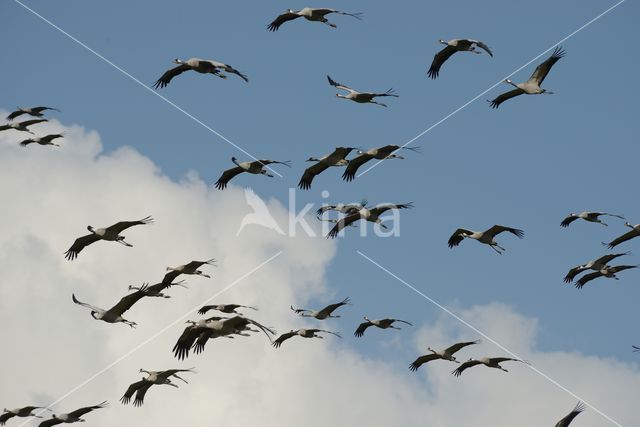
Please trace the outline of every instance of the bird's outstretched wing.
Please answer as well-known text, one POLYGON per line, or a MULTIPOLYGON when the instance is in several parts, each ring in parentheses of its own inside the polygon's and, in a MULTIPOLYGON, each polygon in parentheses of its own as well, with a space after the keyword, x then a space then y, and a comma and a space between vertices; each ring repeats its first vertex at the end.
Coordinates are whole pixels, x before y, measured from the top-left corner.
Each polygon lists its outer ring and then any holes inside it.
POLYGON ((167 71, 157 80, 153 86, 156 89, 163 88, 167 86, 174 77, 192 68, 186 64, 182 64, 167 71))
POLYGON ((325 170, 330 167, 329 163, 326 161, 319 161, 305 170, 298 184, 299 188, 305 190, 311 189, 310 188, 313 180, 315 176, 321 173, 325 170))
POLYGON ((472 359, 468 361, 461 364, 458 368, 451 372, 454 376, 458 377, 462 375, 463 371, 467 369, 482 363, 480 361, 472 359))
POLYGON ((493 54, 489 47, 484 43, 480 41, 476 40, 471 40, 472 42, 485 51, 492 57, 493 57, 493 54))
POLYGON ((391 319, 393 323, 394 322, 399 322, 409 325, 409 326, 413 326, 413 324, 407 321, 406 321, 399 319, 391 319))
POLYGON ((33 119, 35 120, 31 120, 20 122, 20 125, 26 127, 39 123, 49 121, 46 119, 33 119))
POLYGON ((282 24, 288 21, 296 19, 300 17, 300 16, 295 13, 287 11, 279 16, 267 26, 268 31, 270 31, 274 32, 278 30, 282 24))
POLYGON ((146 394, 146 392, 150 389, 153 384, 154 383, 149 382, 145 382, 147 383, 142 385, 137 389, 133 404, 134 407, 141 407, 144 402, 144 398, 146 394))
POLYGON ((379 205, 372 209, 371 208, 371 213, 378 216, 383 213, 389 210, 398 209, 409 209, 413 208, 413 202, 407 202, 409 203, 397 204, 387 204, 379 205))
POLYGON ((480 340, 476 340, 474 341, 457 343, 451 346, 446 349, 445 350, 446 353, 453 354, 460 350, 461 349, 467 346, 477 344, 481 341, 480 340))
POLYGON ((512 98, 520 95, 524 93, 523 89, 516 88, 512 90, 511 90, 500 95, 494 99, 487 102, 491 102, 490 103, 491 108, 496 109, 505 101, 512 98))
POLYGON ((101 239, 98 235, 92 233, 87 235, 77 238, 69 249, 64 253, 67 260, 71 261, 77 258, 78 254, 87 246, 101 239))
MULTIPOLYGON (((9 412, 6 412, 1 415, 0 416, 0 425, 5 425, 8 420, 17 415, 14 414, 9 412)), ((10 120, 9 116, 8 119, 10 120)))
POLYGON ((448 241, 448 245, 450 249, 451 248, 458 246, 464 239, 463 235, 469 235, 473 233, 472 231, 466 229, 458 228, 451 236, 448 241))
POLYGON ((609 249, 613 249, 616 246, 624 242, 634 238, 638 236, 640 236, 640 231, 636 230, 637 229, 632 229, 632 230, 620 236, 612 241, 608 243, 604 243, 609 249))
POLYGON ((559 421, 556 423, 555 427, 568 427, 575 417, 585 410, 586 409, 586 405, 582 402, 578 402, 572 411, 567 415, 559 421))
POLYGON ((409 365, 409 369, 414 372, 418 370, 419 367, 425 363, 441 358, 439 355, 435 354, 429 354, 427 355, 423 355, 419 357, 409 365))
POLYGON ((247 76, 231 66, 223 63, 222 68, 223 70, 229 73, 235 74, 236 75, 243 79, 245 82, 249 82, 249 80, 247 76))
POLYGON ((321 332, 331 334, 339 338, 343 338, 342 337, 339 333, 326 330, 318 329, 311 329, 308 331, 311 331, 315 333, 321 332))
POLYGON ((327 235, 327 238, 336 238, 341 230, 345 228, 355 222, 361 219, 361 214, 357 212, 346 216, 337 221, 336 225, 331 229, 327 235))
POLYGON ((500 225, 494 225, 485 232, 485 234, 491 237, 493 237, 505 231, 513 234, 519 238, 523 239, 524 235, 524 231, 519 229, 504 226, 500 225))
POLYGON ((141 299, 146 296, 147 292, 147 287, 143 286, 141 289, 131 293, 123 297, 118 303, 108 310, 110 312, 119 315, 121 315, 128 310, 137 302, 141 299))
POLYGON ((538 65, 529 79, 530 82, 535 82, 540 86, 553 66, 560 58, 564 57, 566 52, 560 47, 556 47, 554 51, 550 57, 542 63, 538 65))
POLYGON ((354 336, 358 337, 362 337, 367 328, 368 328, 373 325, 372 324, 372 323, 367 321, 360 324, 354 333, 354 336))
POLYGON ((276 348, 280 347, 284 341, 296 335, 296 331, 291 331, 280 335, 277 339, 273 341, 272 345, 276 348))
POLYGON ((46 420, 38 424, 38 427, 49 427, 63 423, 64 421, 55 418, 51 418, 51 419, 46 420))
POLYGON ((92 411, 97 409, 104 408, 108 405, 108 401, 104 401, 97 405, 80 408, 76 410, 69 413, 69 416, 73 418, 78 418, 92 411))
POLYGON ((203 328, 196 327, 192 326, 187 326, 184 330, 180 337, 178 339, 172 350, 174 357, 178 358, 179 360, 183 360, 188 357, 191 348, 200 335, 203 330, 203 328))
POLYGON ((185 265, 185 269, 189 270, 192 269, 196 269, 206 264, 207 265, 214 265, 214 264, 216 260, 214 259, 208 259, 210 260, 200 261, 196 261, 198 260, 191 261, 185 265))
POLYGON ((137 382, 130 384, 129 386, 122 397, 121 396, 120 402, 123 404, 127 404, 129 403, 131 398, 136 391, 141 387, 147 384, 152 384, 148 381, 143 379, 137 382))
POLYGON ((27 114, 27 112, 21 109, 17 109, 9 114, 6 118, 6 119, 10 121, 24 114, 27 114))
POLYGON ((580 218, 579 217, 574 215, 569 215, 563 219, 560 225, 565 228, 569 226, 569 225, 573 222, 580 218))
POLYGON ((434 58, 430 67, 427 73, 430 78, 435 79, 439 76, 439 72, 441 67, 443 63, 453 55, 458 50, 451 46, 447 46, 434 55, 434 58))
POLYGON ((270 164, 282 164, 288 167, 291 167, 291 161, 280 161, 265 159, 260 159, 250 163, 253 167, 254 165, 261 166, 266 166, 270 164))
POLYGON ((106 233, 113 233, 118 234, 128 228, 132 227, 132 226, 149 224, 153 223, 153 219, 150 215, 140 220, 132 221, 122 221, 114 224, 106 228, 106 233))
POLYGON ((358 168, 375 157, 367 153, 363 153, 350 160, 342 176, 343 179, 348 182, 352 181, 355 177, 358 168))
POLYGON ((357 12, 351 13, 339 11, 334 9, 330 9, 331 12, 334 13, 341 15, 350 16, 355 18, 359 20, 362 20, 363 13, 361 12, 357 12))
POLYGON ((612 270, 616 273, 629 269, 632 269, 640 267, 637 265, 620 265, 618 266, 611 267, 611 271, 612 270))
POLYGON ((350 300, 347 296, 343 301, 336 303, 331 304, 320 310, 318 314, 321 316, 325 316, 329 315, 335 310, 340 307, 344 305, 348 305, 350 304, 350 300))
POLYGON ((76 304, 90 309, 94 311, 102 311, 102 309, 98 307, 79 301, 75 296, 75 294, 72 294, 72 301, 76 304))
POLYGON ((577 266, 575 267, 570 269, 566 275, 565 276, 563 280, 566 283, 571 283, 575 277, 576 276, 582 272, 586 270, 587 269, 581 266, 577 266))
POLYGON ((335 81, 328 75, 327 76, 327 77, 329 84, 339 89, 340 89, 353 93, 358 92, 353 89, 345 85, 339 83, 335 81))
POLYGON ((604 275, 600 272, 598 271, 596 272, 590 273, 583 276, 575 283, 575 287, 579 289, 581 289, 586 283, 604 275))
POLYGON ((227 186, 227 185, 230 180, 244 171, 241 167, 237 166, 227 170, 223 172, 221 176, 215 184, 215 188, 220 190, 224 190, 227 186))

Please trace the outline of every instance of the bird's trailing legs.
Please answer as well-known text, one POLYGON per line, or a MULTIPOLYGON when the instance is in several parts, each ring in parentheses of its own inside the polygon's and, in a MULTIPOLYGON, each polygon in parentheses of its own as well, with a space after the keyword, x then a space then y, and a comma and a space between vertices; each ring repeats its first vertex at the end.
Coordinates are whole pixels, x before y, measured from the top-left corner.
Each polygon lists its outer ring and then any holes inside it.
POLYGON ((134 246, 128 243, 124 240, 124 237, 120 237, 115 241, 123 245, 129 247, 131 247, 134 246))

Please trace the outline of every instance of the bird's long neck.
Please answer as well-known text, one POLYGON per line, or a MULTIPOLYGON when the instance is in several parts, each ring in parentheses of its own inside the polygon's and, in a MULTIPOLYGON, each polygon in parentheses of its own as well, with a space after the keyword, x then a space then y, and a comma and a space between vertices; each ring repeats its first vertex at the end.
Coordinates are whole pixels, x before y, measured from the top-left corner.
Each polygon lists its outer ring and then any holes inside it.
POLYGON ((517 88, 519 87, 511 80, 510 79, 506 79, 505 82, 506 83, 507 83, 517 88))

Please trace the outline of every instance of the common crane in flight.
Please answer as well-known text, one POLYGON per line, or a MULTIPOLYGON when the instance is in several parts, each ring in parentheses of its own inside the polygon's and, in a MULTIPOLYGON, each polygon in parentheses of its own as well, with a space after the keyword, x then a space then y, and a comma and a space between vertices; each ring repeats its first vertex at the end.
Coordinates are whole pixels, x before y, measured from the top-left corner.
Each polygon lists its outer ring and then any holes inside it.
POLYGON ((341 315, 332 315, 333 311, 344 305, 351 305, 349 297, 348 297, 337 303, 330 304, 318 311, 311 310, 307 309, 297 309, 290 305, 291 310, 297 314, 303 317, 312 317, 319 320, 324 320, 328 318, 339 318, 341 315))
POLYGON ((374 98, 379 97, 399 97, 392 88, 383 93, 365 92, 359 92, 345 85, 335 82, 328 74, 327 77, 329 84, 348 93, 344 95, 337 92, 336 97, 353 101, 357 103, 370 103, 379 105, 383 107, 387 107, 387 105, 383 103, 375 101, 374 98))
POLYGON ((357 150, 358 156, 350 160, 345 171, 342 176, 343 179, 348 182, 354 180, 359 167, 373 159, 383 160, 390 159, 404 159, 404 157, 395 153, 401 149, 407 149, 415 152, 419 152, 419 147, 403 147, 396 145, 386 145, 386 146, 375 148, 365 151, 357 150))
POLYGON ((127 389, 125 393, 119 401, 123 404, 128 404, 135 392, 135 398, 133 404, 136 407, 140 407, 144 402, 144 397, 151 386, 156 385, 167 385, 178 388, 177 384, 172 383, 170 378, 173 377, 177 378, 188 384, 189 383, 177 374, 183 372, 194 372, 192 367, 189 369, 173 369, 161 371, 147 371, 140 368, 139 373, 146 373, 147 377, 143 378, 139 381, 131 384, 127 389))
POLYGON ((522 94, 532 95, 543 94, 552 94, 554 93, 540 87, 550 70, 557 61, 565 55, 565 51, 560 47, 556 47, 556 48, 551 56, 537 67, 529 79, 523 83, 515 83, 509 79, 504 81, 516 88, 500 95, 493 100, 489 101, 492 108, 498 108, 500 104, 507 100, 522 94))
POLYGON ((610 249, 612 249, 616 246, 624 242, 634 238, 640 235, 640 224, 633 225, 625 221, 625 226, 632 229, 631 230, 615 239, 608 243, 602 243, 610 249))
POLYGON ((439 76, 439 72, 442 64, 450 58, 454 53, 463 51, 470 52, 477 54, 482 53, 475 48, 478 47, 484 50, 492 57, 494 56, 488 46, 482 42, 470 39, 454 39, 447 41, 441 39, 437 42, 444 45, 447 46, 433 56, 434 58, 428 72, 428 76, 433 79, 435 79, 439 76))
POLYGON ((364 207, 358 211, 350 214, 340 219, 328 234, 326 238, 336 238, 342 229, 361 219, 378 224, 385 229, 387 228, 382 222, 381 215, 388 210, 399 209, 409 209, 413 207, 412 201, 408 203, 400 204, 383 204, 371 209, 364 207))
POLYGON ((595 260, 588 261, 587 263, 571 268, 563 279, 565 283, 571 283, 576 276, 584 271, 591 270, 598 271, 606 267, 608 263, 617 258, 621 256, 627 255, 631 252, 625 252, 623 253, 607 254, 595 260))
POLYGON ((58 138, 63 138, 64 134, 50 134, 42 137, 35 137, 26 139, 20 142, 20 146, 26 147, 27 146, 34 143, 44 146, 48 145, 53 146, 60 147, 60 145, 51 141, 58 138))
POLYGON ((171 296, 164 294, 163 291, 173 286, 179 286, 184 288, 188 288, 187 287, 184 280, 181 281, 170 283, 161 282, 153 285, 149 285, 148 283, 144 283, 141 287, 137 287, 132 285, 127 286, 129 290, 145 290, 145 297, 150 297, 171 298, 171 296))
POLYGON ((145 296, 147 288, 143 287, 141 289, 125 296, 114 306, 107 310, 79 301, 75 296, 75 294, 72 294, 72 301, 76 304, 91 309, 91 315, 94 319, 103 321, 109 323, 123 323, 129 325, 132 329, 137 325, 135 322, 129 321, 121 316, 137 302, 145 296))
POLYGON ((49 410, 48 408, 39 406, 26 406, 21 408, 11 409, 11 410, 4 408, 3 412, 0 416, 0 425, 5 425, 8 420, 14 417, 27 417, 44 418, 41 416, 33 413, 34 410, 39 409, 49 410))
POLYGON ((470 359, 462 364, 456 369, 451 373, 458 378, 461 374, 462 376, 463 371, 474 366, 481 365, 491 368, 499 369, 505 372, 509 372, 499 364, 508 361, 515 361, 525 363, 527 363, 523 360, 505 357, 494 357, 492 358, 486 357, 478 359, 470 359))
POLYGON ((609 216, 616 217, 622 219, 626 219, 621 215, 611 214, 603 212, 596 212, 586 211, 578 214, 572 213, 565 217, 561 223, 561 227, 567 227, 574 221, 581 219, 588 222, 599 223, 604 226, 608 225, 599 219, 600 216, 609 216))
POLYGON ((283 342, 295 336, 299 336, 305 338, 325 338, 318 333, 328 333, 341 338, 341 335, 338 333, 320 329, 310 329, 302 328, 304 329, 292 330, 287 333, 281 334, 272 344, 275 348, 279 348, 283 342))
POLYGON ((586 405, 582 402, 578 402, 572 411, 567 415, 555 424, 555 427, 568 427, 576 416, 578 415, 586 409, 586 405))
POLYGON ((206 342, 210 339, 237 334, 238 335, 248 335, 244 332, 257 332, 251 328, 251 324, 255 326, 266 335, 271 343, 271 335, 275 334, 274 330, 261 324, 254 320, 243 316, 235 316, 231 318, 213 317, 197 321, 187 321, 190 325, 185 328, 172 350, 176 358, 182 360, 188 357, 190 349, 193 348, 196 354, 203 352, 206 342))
POLYGON ((598 271, 591 273, 585 275, 578 279, 575 284, 576 288, 580 289, 588 282, 600 277, 612 278, 618 281, 617 273, 629 269, 633 269, 639 267, 638 265, 621 265, 617 266, 606 266, 598 271))
POLYGON ((83 422, 87 421, 81 417, 96 409, 105 408, 108 404, 107 400, 97 405, 85 407, 80 408, 68 413, 64 414, 56 415, 54 414, 51 419, 46 420, 40 423, 37 427, 49 427, 63 423, 68 423, 83 422))
POLYGON ((56 108, 49 107, 43 106, 37 106, 39 107, 23 108, 17 107, 17 109, 9 114, 6 119, 10 121, 24 114, 27 114, 34 117, 43 117, 43 111, 50 110, 56 111, 60 112, 60 110, 56 108))
POLYGON ((445 349, 440 351, 436 351, 428 347, 427 349, 431 354, 422 355, 410 364, 409 369, 414 372, 418 370, 420 366, 431 361, 439 359, 451 361, 457 363, 459 363, 453 355, 455 353, 467 346, 476 344, 480 342, 479 340, 468 342, 463 342, 457 343, 445 349))
POLYGON ((355 149, 354 147, 336 147, 334 151, 330 154, 320 158, 310 157, 307 162, 317 162, 305 170, 298 184, 299 188, 303 190, 307 190, 310 189, 312 182, 316 175, 321 173, 330 167, 338 167, 345 166, 350 162, 345 158, 351 151, 355 149))
POLYGON ((396 322, 400 322, 408 325, 413 326, 412 324, 406 321, 398 319, 391 318, 377 319, 370 319, 366 316, 364 316, 365 322, 361 323, 353 334, 357 337, 362 337, 367 328, 374 326, 381 329, 387 329, 389 328, 399 330, 402 329, 392 325, 396 322))
POLYGON ((205 261, 190 261, 189 263, 175 267, 166 267, 166 271, 168 271, 163 278, 162 283, 166 283, 171 284, 180 274, 193 275, 197 275, 203 277, 210 278, 211 276, 204 273, 197 269, 204 265, 214 265, 216 259, 210 259, 205 261))
POLYGON ((238 312, 237 313, 236 309, 241 308, 245 308, 250 309, 256 311, 259 309, 255 307, 237 304, 217 304, 213 305, 205 305, 199 309, 198 314, 203 315, 207 313, 208 311, 213 310, 219 311, 223 313, 230 314, 242 314, 238 312))
POLYGON ((368 201, 364 199, 359 203, 350 203, 346 204, 344 203, 340 203, 333 205, 326 205, 322 206, 316 211, 316 215, 318 219, 326 212, 330 211, 334 211, 346 214, 358 212, 361 209, 367 205, 368 201))
POLYGON ((179 65, 167 71, 158 79, 154 85, 155 89, 163 88, 167 86, 174 77, 186 71, 192 70, 204 74, 209 74, 209 73, 221 78, 225 79, 228 77, 220 72, 223 71, 237 75, 246 82, 248 82, 248 77, 229 65, 219 62, 211 60, 196 58, 191 58, 185 61, 176 58, 173 62, 179 65))
POLYGON ((28 127, 36 124, 49 121, 46 119, 33 119, 35 120, 30 120, 19 122, 14 122, 0 126, 0 131, 8 130, 13 129, 19 131, 28 132, 26 133, 34 134, 28 127))
POLYGON ((457 246, 466 238, 474 239, 482 243, 488 245, 499 254, 500 254, 507 249, 500 246, 494 239, 496 235, 506 231, 511 233, 520 238, 524 238, 524 231, 519 229, 499 225, 495 225, 485 231, 480 232, 461 228, 457 229, 448 240, 449 249, 457 246))
POLYGON ((633 350, 634 348, 633 352, 640 352, 640 347, 638 346, 632 345, 633 350))
POLYGON ((100 228, 96 229, 90 225, 86 227, 90 232, 90 234, 77 238, 69 249, 65 253, 65 258, 70 261, 75 259, 84 248, 89 245, 100 240, 113 241, 129 247, 133 246, 125 241, 125 237, 120 235, 121 232, 133 226, 149 224, 153 222, 153 219, 149 216, 148 216, 140 220, 134 221, 122 221, 105 228, 100 228))
POLYGON ((325 16, 332 13, 354 17, 359 20, 361 20, 362 13, 349 13, 327 8, 312 8, 306 7, 297 11, 288 9, 267 26, 267 30, 274 32, 278 30, 283 23, 302 17, 309 21, 323 23, 333 28, 337 27, 336 25, 328 21, 325 16))
POLYGON ((272 178, 274 175, 270 174, 265 167, 270 164, 282 164, 290 168, 290 161, 281 161, 262 159, 250 162, 238 162, 237 157, 232 157, 232 162, 238 166, 224 171, 221 176, 215 184, 215 187, 220 190, 224 190, 226 188, 229 181, 236 176, 244 172, 254 174, 264 175, 272 178))

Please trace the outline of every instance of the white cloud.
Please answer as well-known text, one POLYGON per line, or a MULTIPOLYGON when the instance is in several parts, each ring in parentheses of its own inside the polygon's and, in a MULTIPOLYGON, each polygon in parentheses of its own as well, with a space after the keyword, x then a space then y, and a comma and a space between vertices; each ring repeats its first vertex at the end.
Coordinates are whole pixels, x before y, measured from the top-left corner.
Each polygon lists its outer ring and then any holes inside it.
MULTIPOLYGON (((282 254, 215 300, 260 306, 254 318, 283 331, 306 322, 293 317, 287 307, 333 291, 324 281, 324 274, 335 253, 335 242, 298 233, 291 238, 251 224, 235 237, 243 215, 249 212, 242 189, 232 186, 223 192, 212 189, 192 172, 178 183, 165 176, 152 161, 129 147, 103 155, 98 133, 52 121, 33 129, 39 133, 66 131, 61 148, 17 146, 24 135, 14 131, 0 132, 0 255, 4 263, 0 273, 0 318, 2 334, 0 405, 13 407, 31 402, 46 403, 58 397, 281 250, 282 254), (189 289, 171 289, 172 300, 147 299, 132 308, 126 317, 140 324, 136 329, 94 321, 86 310, 71 303, 71 293, 100 307, 112 304, 125 293, 127 285, 160 280, 166 266, 213 257, 219 260, 210 279, 188 277, 189 289), (65 261, 63 253, 88 224, 103 226, 119 220, 140 218, 153 214, 156 224, 129 229, 125 234, 133 249, 101 241, 85 249, 74 262, 65 261)), ((185 324, 179 323, 54 408, 59 412, 108 399, 112 407, 86 416, 91 425, 288 426, 364 425, 371 426, 420 425, 437 426, 551 426, 574 406, 575 400, 521 364, 505 365, 510 374, 478 367, 456 379, 449 373, 456 365, 440 361, 424 366, 414 375, 407 368, 409 362, 388 361, 357 351, 348 331, 342 340, 330 336, 323 340, 292 339, 275 351, 262 336, 210 341, 205 353, 178 364, 170 350, 185 324), (148 393, 144 408, 138 409, 117 402, 129 383, 139 379, 138 368, 161 369, 196 366, 198 374, 185 374, 191 381, 178 389, 156 386, 148 393)), ((640 417, 632 405, 640 378, 639 366, 575 353, 539 351, 536 345, 538 323, 505 305, 493 304, 458 311, 466 319, 625 425, 640 425, 640 417)), ((404 330, 404 345, 418 356, 427 346, 444 347, 459 339, 478 338, 467 329, 444 314, 438 323, 419 327, 413 338, 404 330)), ((503 353, 487 342, 461 351, 459 359, 503 353)), ((607 423, 591 409, 574 421, 577 427, 603 426, 607 423)), ((268 209, 284 230, 287 224, 287 209, 275 200, 267 200, 268 209)))

